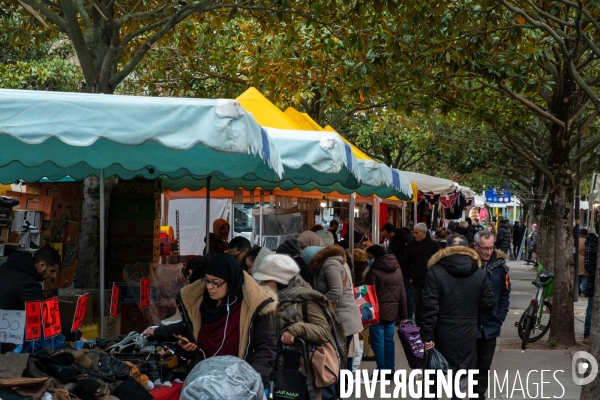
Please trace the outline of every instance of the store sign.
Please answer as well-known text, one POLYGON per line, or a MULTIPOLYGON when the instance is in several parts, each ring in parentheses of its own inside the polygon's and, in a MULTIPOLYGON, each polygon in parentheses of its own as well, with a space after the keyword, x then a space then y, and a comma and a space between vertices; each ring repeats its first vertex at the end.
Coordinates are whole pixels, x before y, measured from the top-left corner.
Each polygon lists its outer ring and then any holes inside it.
POLYGON ((140 280, 140 308, 146 308, 150 306, 150 283, 148 278, 143 278, 141 279, 140 280))
POLYGON ((51 338, 60 334, 62 329, 61 326, 59 306, 58 297, 54 297, 41 302, 42 312, 43 328, 44 338, 47 339, 51 338))
POLYGON ((506 192, 502 192, 499 194, 496 193, 495 189, 490 189, 485 192, 486 202, 491 203, 510 203, 512 200, 512 196, 511 194, 506 192))
POLYGON ((23 328, 25 324, 25 312, 20 310, 0 310, 0 342, 5 343, 22 344, 24 341, 24 330, 23 328))
POLYGON ((31 302, 26 302, 25 306, 26 324, 25 322, 26 330, 26 340, 28 341, 40 339, 42 335, 41 307, 41 301, 33 301, 31 302))
POLYGON ((86 310, 89 298, 89 293, 87 293, 78 297, 75 313, 71 330, 73 332, 79 329, 83 324, 86 310))
POLYGON ((117 317, 118 310, 118 306, 120 294, 120 290, 118 286, 117 285, 113 283, 111 299, 110 311, 110 315, 113 319, 117 317))

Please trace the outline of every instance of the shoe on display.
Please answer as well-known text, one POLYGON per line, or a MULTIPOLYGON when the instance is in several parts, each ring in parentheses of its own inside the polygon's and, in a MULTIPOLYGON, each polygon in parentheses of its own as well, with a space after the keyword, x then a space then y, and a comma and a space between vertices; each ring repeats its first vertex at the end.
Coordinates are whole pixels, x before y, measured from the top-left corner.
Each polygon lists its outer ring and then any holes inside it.
POLYGON ((0 196, 0 207, 4 207, 11 208, 17 205, 20 203, 19 199, 12 197, 4 196, 0 196))
POLYGON ((589 344, 590 342, 589 338, 584 338, 583 340, 583 344, 589 344))
POLYGON ((31 224, 29 221, 25 220, 23 224, 23 227, 26 232, 33 233, 38 233, 40 232, 38 228, 31 224))

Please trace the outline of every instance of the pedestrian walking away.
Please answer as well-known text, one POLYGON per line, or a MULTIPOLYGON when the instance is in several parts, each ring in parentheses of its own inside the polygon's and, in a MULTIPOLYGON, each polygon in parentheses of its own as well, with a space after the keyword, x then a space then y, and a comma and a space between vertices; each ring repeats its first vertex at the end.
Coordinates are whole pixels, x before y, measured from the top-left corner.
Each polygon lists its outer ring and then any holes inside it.
POLYGON ((496 301, 493 309, 489 312, 480 314, 477 333, 477 368, 479 372, 477 379, 478 383, 475 389, 479 399, 484 399, 488 386, 488 376, 495 352, 497 339, 500 335, 502 325, 508 313, 510 302, 511 282, 508 274, 509 269, 506 263, 508 255, 500 250, 494 250, 495 237, 489 231, 481 231, 476 234, 473 246, 482 262, 482 269, 485 271, 496 301))
POLYGON ((579 247, 579 251, 578 256, 579 260, 578 271, 578 288, 580 296, 585 296, 585 289, 587 285, 588 273, 585 268, 585 244, 588 234, 588 230, 585 228, 581 228, 578 233, 579 247))
POLYGON ((513 226, 512 228, 513 236, 512 234, 513 253, 514 257, 517 257, 519 253, 521 244, 523 237, 523 232, 520 225, 519 221, 515 221, 513 226))
POLYGON ((529 235, 528 240, 528 259, 532 261, 533 254, 538 252, 537 251, 537 236, 538 238, 537 224, 532 224, 532 231, 529 235))
POLYGON ((496 240, 494 244, 496 248, 500 250, 504 253, 508 255, 510 251, 511 237, 511 231, 509 223, 507 219, 501 219, 498 229, 496 240))
POLYGON ((432 239, 425 223, 417 223, 413 228, 414 241, 407 243, 407 250, 404 259, 410 277, 414 295, 415 303, 415 322, 417 326, 420 326, 422 311, 422 293, 428 270, 427 266, 430 258, 441 249, 440 244, 432 239))
POLYGON ((595 284, 597 268, 597 257, 598 235, 595 233, 589 233, 586 239, 585 246, 585 253, 584 266, 588 274, 588 276, 585 294, 588 298, 588 302, 584 326, 584 338, 583 340, 584 344, 588 344, 590 335, 592 315, 594 297, 595 295, 595 284))
POLYGON ((476 251, 468 247, 468 241, 461 235, 451 235, 447 241, 447 247, 433 256, 428 263, 428 271, 423 292, 423 314, 421 328, 421 336, 426 351, 436 348, 446 359, 451 369, 455 372, 460 369, 474 369, 477 363, 476 350, 477 321, 480 313, 492 311, 496 303, 493 292, 485 272, 481 267, 481 261, 476 251))
POLYGON ((376 364, 378 369, 395 371, 395 355, 394 330, 396 319, 400 318, 401 323, 407 323, 407 305, 402 274, 394 254, 386 254, 382 246, 374 245, 367 249, 370 264, 370 268, 365 278, 365 284, 375 286, 376 293, 379 305, 380 316, 378 324, 370 326, 371 345, 375 355, 376 364))
POLYGON ((409 266, 405 258, 408 243, 414 240, 410 230, 405 228, 396 229, 392 224, 388 223, 382 227, 381 233, 389 242, 389 251, 395 255, 400 266, 404 281, 404 285, 406 293, 408 318, 412 320, 414 312, 415 306, 414 294, 410 280, 409 266))

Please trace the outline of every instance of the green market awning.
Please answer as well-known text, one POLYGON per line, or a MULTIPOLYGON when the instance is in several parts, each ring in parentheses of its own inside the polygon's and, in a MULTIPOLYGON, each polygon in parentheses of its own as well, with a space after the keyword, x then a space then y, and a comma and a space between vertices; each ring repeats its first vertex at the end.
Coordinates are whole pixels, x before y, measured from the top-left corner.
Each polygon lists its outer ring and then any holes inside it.
POLYGON ((166 98, 13 90, 0 90, 0 183, 10 183, 20 179, 31 182, 46 178, 53 181, 69 176, 79 181, 104 169, 105 176, 117 175, 126 179, 141 175, 147 178, 156 178, 165 175, 177 178, 187 175, 199 177, 215 176, 219 179, 243 178, 276 180, 282 177, 283 167, 276 147, 250 114, 243 110, 237 101, 178 98, 166 98))

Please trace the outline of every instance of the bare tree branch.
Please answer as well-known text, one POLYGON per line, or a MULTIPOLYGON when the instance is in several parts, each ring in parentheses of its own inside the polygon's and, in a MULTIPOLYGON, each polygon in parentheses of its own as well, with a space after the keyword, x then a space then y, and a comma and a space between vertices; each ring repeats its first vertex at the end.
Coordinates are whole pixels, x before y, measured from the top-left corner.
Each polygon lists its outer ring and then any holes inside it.
POLYGON ((83 37, 75 11, 71 0, 60 0, 65 18, 67 30, 66 31, 72 42, 76 50, 77 54, 86 83, 87 90, 92 91, 96 81, 97 71, 96 73, 89 49, 83 37))

